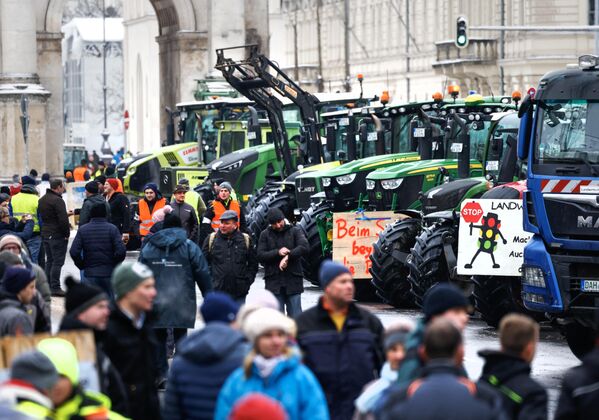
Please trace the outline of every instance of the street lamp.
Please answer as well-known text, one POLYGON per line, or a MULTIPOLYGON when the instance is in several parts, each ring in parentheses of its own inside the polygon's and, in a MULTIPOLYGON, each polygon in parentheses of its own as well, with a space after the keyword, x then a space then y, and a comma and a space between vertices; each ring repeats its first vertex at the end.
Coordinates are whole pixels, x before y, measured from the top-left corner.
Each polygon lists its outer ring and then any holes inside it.
MULTIPOLYGON (((24 140, 25 146, 25 173, 28 174, 29 172, 29 154, 28 135, 28 131, 30 119, 28 112, 28 108, 29 100, 26 94, 24 92, 21 96, 20 109, 21 107, 21 114, 20 120, 23 133, 24 140)), ((23 91, 27 88, 27 85, 15 85, 16 88, 23 91)))
POLYGON ((107 45, 106 40, 106 19, 105 4, 105 0, 102 0, 103 36, 103 52, 102 56, 103 62, 103 94, 104 128, 101 134, 104 140, 102 144, 101 151, 104 154, 110 154, 111 150, 110 145, 108 140, 110 133, 107 128, 107 99, 106 64, 107 45))

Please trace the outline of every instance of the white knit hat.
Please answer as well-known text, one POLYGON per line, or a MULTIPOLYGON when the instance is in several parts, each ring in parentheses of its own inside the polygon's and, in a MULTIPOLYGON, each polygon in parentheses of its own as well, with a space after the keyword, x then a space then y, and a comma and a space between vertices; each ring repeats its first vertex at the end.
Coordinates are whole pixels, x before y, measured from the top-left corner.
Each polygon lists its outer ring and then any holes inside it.
POLYGON ((243 329, 243 325, 249 314, 260 308, 271 308, 276 310, 280 310, 280 306, 279 302, 272 292, 265 289, 257 289, 259 290, 251 291, 246 297, 245 304, 242 305, 237 315, 237 322, 241 329, 243 329))
POLYGON ((296 332, 296 326, 294 320, 286 316, 279 311, 269 308, 260 308, 249 314, 242 325, 243 332, 247 338, 251 343, 255 343, 256 339, 268 331, 273 330, 281 330, 290 336, 294 336, 296 332))

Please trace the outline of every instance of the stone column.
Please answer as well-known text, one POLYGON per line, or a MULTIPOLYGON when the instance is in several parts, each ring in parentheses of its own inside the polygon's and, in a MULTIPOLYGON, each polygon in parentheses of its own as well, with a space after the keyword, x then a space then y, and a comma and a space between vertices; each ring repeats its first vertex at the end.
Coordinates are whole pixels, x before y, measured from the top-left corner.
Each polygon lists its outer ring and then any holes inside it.
POLYGON ((0 3, 0 72, 5 78, 9 75, 15 75, 32 74, 36 73, 37 66, 36 47, 36 24, 35 9, 33 4, 33 0, 2 0, 0 3))

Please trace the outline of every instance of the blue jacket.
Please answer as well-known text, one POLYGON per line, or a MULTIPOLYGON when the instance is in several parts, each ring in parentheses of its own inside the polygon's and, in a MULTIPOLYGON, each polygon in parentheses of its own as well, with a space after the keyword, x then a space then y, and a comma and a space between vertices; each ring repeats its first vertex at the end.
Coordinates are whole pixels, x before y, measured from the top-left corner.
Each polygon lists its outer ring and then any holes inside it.
POLYGON ((85 271, 85 275, 91 277, 110 277, 115 266, 124 260, 126 255, 126 249, 120 233, 116 227, 108 222, 106 218, 93 218, 90 222, 79 228, 76 235, 70 250, 70 255, 77 267, 85 271))
POLYGON ((33 220, 28 220, 24 225, 17 223, 8 223, 0 222, 0 237, 9 234, 17 236, 25 242, 30 239, 33 235, 34 224, 33 220), (18 229, 22 228, 22 230, 18 229))
POLYGON ((152 325, 157 328, 194 328, 197 308, 196 303, 195 283, 197 284, 204 296, 213 290, 212 281, 208 265, 205 258, 200 249, 195 243, 187 239, 187 232, 181 228, 167 228, 159 231, 146 240, 138 260, 152 269, 156 282, 157 295, 153 305, 156 316, 156 322, 152 325))
POLYGON ((177 347, 177 352, 170 369, 166 392, 163 416, 164 420, 202 420, 212 420, 213 418, 218 394, 228 376, 236 369, 241 366, 249 348, 242 334, 224 323, 218 322, 211 322, 206 325, 204 329, 194 333, 181 341, 177 347))
POLYGON ((313 374, 308 368, 301 364, 298 356, 294 355, 279 363, 268 378, 264 379, 259 375, 257 367, 253 364, 250 378, 246 378, 242 367, 238 368, 229 376, 218 397, 216 412, 214 418, 216 420, 226 420, 235 404, 240 398, 249 393, 256 392, 264 394, 280 402, 284 408, 290 420, 324 420, 329 419, 326 401, 321 387, 313 374))

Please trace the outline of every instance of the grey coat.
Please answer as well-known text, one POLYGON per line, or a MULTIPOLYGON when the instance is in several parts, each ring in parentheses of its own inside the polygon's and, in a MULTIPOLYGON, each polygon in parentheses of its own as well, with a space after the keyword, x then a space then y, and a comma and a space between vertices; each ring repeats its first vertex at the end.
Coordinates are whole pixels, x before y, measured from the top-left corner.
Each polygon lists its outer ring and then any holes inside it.
POLYGON ((106 217, 109 221, 111 212, 109 203, 106 200, 104 196, 98 193, 94 195, 87 197, 84 201, 82 205, 79 217, 79 226, 82 226, 89 222, 91 218, 91 211, 92 207, 98 204, 104 204, 106 208, 106 217))
POLYGON ((20 335, 30 335, 34 333, 34 329, 35 309, 28 305, 23 305, 15 296, 4 291, 0 291, 0 337, 20 335))

